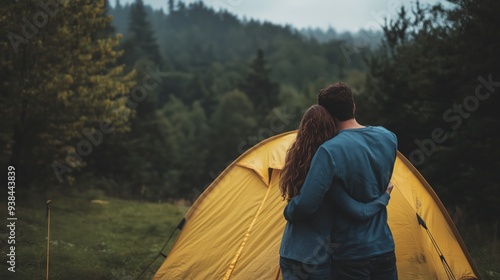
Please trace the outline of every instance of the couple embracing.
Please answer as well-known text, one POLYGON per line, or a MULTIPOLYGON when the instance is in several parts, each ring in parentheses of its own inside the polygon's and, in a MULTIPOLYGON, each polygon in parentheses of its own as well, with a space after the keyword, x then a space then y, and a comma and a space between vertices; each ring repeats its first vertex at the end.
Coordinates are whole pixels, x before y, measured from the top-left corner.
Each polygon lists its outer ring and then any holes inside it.
POLYGON ((318 105, 314 105, 306 111, 300 123, 296 139, 288 151, 280 180, 280 187, 284 197, 288 202, 283 213, 287 221, 280 249, 280 264, 283 279, 333 279, 388 280, 397 279, 396 260, 394 250, 394 241, 387 223, 387 206, 393 186, 390 182, 397 151, 397 138, 393 133, 382 127, 360 125, 355 118, 356 108, 350 88, 345 83, 334 83, 321 90, 318 96, 318 105))

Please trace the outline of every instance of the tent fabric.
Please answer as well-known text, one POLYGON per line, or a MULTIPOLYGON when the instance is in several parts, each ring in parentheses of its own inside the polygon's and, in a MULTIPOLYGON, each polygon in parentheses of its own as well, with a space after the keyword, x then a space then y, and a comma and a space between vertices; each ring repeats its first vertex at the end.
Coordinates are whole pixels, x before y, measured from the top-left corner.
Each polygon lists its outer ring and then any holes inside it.
MULTIPOLYGON (((279 267, 279 248, 285 224, 283 213, 286 202, 282 199, 279 189, 279 174, 284 162, 287 150, 296 136, 296 132, 289 132, 266 139, 243 154, 227 168, 198 198, 185 216, 185 223, 166 259, 154 276, 154 280, 177 279, 241 279, 245 280, 264 279, 281 279, 279 267)), ((425 180, 404 156, 398 153, 391 182, 395 185, 388 208, 389 224, 395 240, 398 272, 399 279, 478 279, 478 273, 454 224, 436 194, 425 180), (426 230, 419 222, 417 215, 425 222, 426 230)))

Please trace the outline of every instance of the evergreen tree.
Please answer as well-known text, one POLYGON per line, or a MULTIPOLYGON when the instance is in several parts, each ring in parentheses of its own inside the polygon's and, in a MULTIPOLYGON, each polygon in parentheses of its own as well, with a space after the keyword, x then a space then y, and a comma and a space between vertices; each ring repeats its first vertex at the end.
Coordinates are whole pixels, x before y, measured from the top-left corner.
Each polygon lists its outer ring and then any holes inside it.
POLYGON ((127 62, 129 63, 134 62, 142 58, 146 58, 152 63, 161 65, 162 59, 156 39, 150 23, 147 19, 145 7, 142 0, 136 0, 134 4, 131 7, 130 12, 127 42, 126 46, 129 47, 125 50, 128 52, 126 56, 133 56, 127 62))
POLYGON ((168 0, 168 9, 169 15, 172 15, 175 10, 175 5, 174 0, 168 0))
POLYGON ((129 17, 130 11, 129 13, 130 6, 128 5, 123 6, 120 1, 121 0, 116 0, 114 7, 110 7, 108 10, 108 14, 112 16, 113 18, 112 25, 117 33, 126 34, 128 33, 128 25, 129 17))
MULTIPOLYGON (((99 29, 96 33, 97 38, 107 38, 115 35, 116 31, 116 30, 112 24, 112 19, 110 16, 109 21, 110 19, 109 23, 107 23, 103 29, 99 29)), ((109 11, 110 7, 109 0, 105 0, 102 7, 104 16, 105 15, 109 15, 109 11)), ((117 3, 118 5, 120 4, 118 3, 117 3)))
POLYGON ((1 111, 8 114, 9 118, 2 120, 1 139, 7 139, 4 147, 9 149, 2 156, 2 162, 14 165, 21 173, 19 178, 24 180, 61 178, 71 174, 74 169, 85 165, 86 158, 111 132, 117 133, 129 130, 128 119, 131 111, 125 104, 133 73, 123 76, 123 67, 115 65, 116 59, 122 54, 115 49, 120 37, 106 38, 98 38, 95 34, 107 27, 111 19, 105 15, 101 5, 81 0, 56 2, 51 6, 47 6, 41 1, 10 1, 2 12, 7 12, 6 16, 0 16, 0 24, 7 27, 9 31, 6 37, 10 42, 0 42, 2 57, 2 74, 0 78, 1 96, 0 101, 1 111), (33 16, 36 12, 40 12, 40 6, 44 6, 47 21, 38 22, 36 27, 32 22, 26 24, 18 18, 42 20, 33 16))
POLYGON ((279 86, 270 79, 270 69, 265 58, 262 49, 258 49, 256 57, 250 65, 250 70, 244 82, 241 87, 241 89, 248 97, 256 109, 256 113, 262 118, 268 115, 274 107, 278 105, 279 86))
MULTIPOLYGON (((131 121, 131 131, 127 135, 127 139, 114 138, 110 149, 120 151, 119 157, 124 166, 120 169, 110 170, 111 174, 103 174, 103 176, 109 175, 126 174, 128 186, 127 195, 134 197, 151 198, 155 196, 163 197, 169 187, 167 177, 174 181, 175 176, 167 176, 172 169, 168 167, 172 164, 173 152, 171 138, 165 133, 171 130, 170 123, 157 111, 158 105, 158 96, 163 86, 163 76, 162 80, 143 87, 145 96, 134 108, 135 114, 131 121)), ((150 23, 147 19, 148 14, 142 0, 137 0, 130 8, 128 35, 122 46, 125 52, 122 62, 130 68, 138 69, 137 81, 138 85, 144 85, 144 80, 151 84, 151 72, 144 69, 158 69, 162 72, 167 71, 164 67, 150 23)))

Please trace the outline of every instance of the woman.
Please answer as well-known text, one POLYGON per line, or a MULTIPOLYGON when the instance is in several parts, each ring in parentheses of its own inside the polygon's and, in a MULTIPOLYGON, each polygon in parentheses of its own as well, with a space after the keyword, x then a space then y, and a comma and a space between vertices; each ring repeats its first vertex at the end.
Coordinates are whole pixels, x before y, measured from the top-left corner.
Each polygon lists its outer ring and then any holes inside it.
MULTIPOLYGON (((332 222, 322 218, 327 216, 319 213, 330 211, 345 211, 355 219, 368 219, 387 205, 393 186, 389 184, 387 191, 374 201, 365 204, 352 199, 342 188, 333 189, 330 196, 338 208, 333 209, 333 203, 323 203, 318 210, 318 215, 312 215, 307 221, 287 222, 283 236, 280 251, 280 265, 282 272, 283 280, 298 279, 333 279, 329 255, 336 245, 331 244, 326 240, 315 240, 309 236, 329 236, 329 226, 332 222)), ((326 141, 334 137, 336 132, 334 121, 325 108, 319 105, 312 105, 304 114, 300 123, 295 141, 289 149, 286 156, 284 168, 281 173, 280 188, 283 198, 288 201, 300 193, 300 189, 304 182, 313 157, 318 148, 326 141)))

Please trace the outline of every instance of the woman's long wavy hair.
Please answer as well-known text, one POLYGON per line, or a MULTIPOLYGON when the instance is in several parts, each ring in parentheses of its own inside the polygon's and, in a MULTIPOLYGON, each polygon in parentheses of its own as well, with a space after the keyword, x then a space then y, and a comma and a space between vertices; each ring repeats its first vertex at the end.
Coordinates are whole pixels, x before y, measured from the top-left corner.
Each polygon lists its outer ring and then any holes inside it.
POLYGON ((298 195, 308 173, 313 156, 321 144, 335 136, 336 128, 333 119, 324 107, 317 105, 313 105, 305 112, 300 122, 297 134, 296 139, 287 152, 284 167, 281 172, 280 183, 280 188, 283 198, 289 201, 294 197, 298 195))

